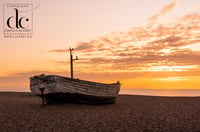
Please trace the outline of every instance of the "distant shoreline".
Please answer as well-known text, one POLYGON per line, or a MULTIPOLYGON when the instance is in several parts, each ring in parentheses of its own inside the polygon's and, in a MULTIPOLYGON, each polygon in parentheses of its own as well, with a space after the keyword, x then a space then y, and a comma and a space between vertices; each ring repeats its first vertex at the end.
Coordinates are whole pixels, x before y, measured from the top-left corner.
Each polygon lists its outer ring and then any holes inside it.
MULTIPOLYGON (((156 96, 173 97, 199 97, 200 95, 200 89, 121 89, 119 94, 122 95, 137 95, 152 96, 156 96)), ((24 90, 0 90, 0 92, 32 92, 28 89, 24 90)))
MULTIPOLYGON (((198 97, 200 98, 200 95, 196 96, 165 96, 161 95, 163 96, 155 95, 146 95, 132 94, 121 94, 120 92, 119 96, 139 96, 154 97, 163 97, 176 98, 180 98, 178 97, 183 98, 197 98, 195 97, 199 98, 198 97)), ((22 93, 29 94, 33 94, 34 95, 31 91, 27 92, 29 91, 26 92, 22 91, 0 91, 0 95, 2 93, 20 93, 18 94, 22 93)))

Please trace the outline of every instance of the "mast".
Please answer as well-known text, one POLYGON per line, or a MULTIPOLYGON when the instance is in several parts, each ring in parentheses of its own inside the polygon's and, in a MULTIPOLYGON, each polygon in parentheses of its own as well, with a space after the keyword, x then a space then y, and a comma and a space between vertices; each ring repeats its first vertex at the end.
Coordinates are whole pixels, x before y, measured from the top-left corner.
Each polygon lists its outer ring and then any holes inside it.
POLYGON ((73 61, 78 60, 78 56, 77 55, 75 59, 73 59, 73 52, 72 52, 74 49, 70 47, 69 49, 70 51, 70 67, 71 77, 73 80, 73 61))

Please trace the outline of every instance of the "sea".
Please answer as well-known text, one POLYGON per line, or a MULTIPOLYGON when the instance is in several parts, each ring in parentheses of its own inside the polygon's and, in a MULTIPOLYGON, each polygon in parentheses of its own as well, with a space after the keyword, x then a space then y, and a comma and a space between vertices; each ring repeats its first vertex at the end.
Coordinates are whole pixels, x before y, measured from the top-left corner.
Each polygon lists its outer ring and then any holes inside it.
POLYGON ((165 96, 180 97, 195 97, 200 96, 200 89, 121 89, 120 92, 120 94, 135 95, 139 95, 154 96, 165 96))
MULTIPOLYGON (((199 96, 200 98, 200 89, 121 89, 119 93, 120 94, 133 95, 137 95, 154 96, 162 96, 179 97, 195 97, 199 96)), ((0 92, 30 92, 30 90, 28 89, 8 90, 8 89, 6 90, 0 89, 0 92)))

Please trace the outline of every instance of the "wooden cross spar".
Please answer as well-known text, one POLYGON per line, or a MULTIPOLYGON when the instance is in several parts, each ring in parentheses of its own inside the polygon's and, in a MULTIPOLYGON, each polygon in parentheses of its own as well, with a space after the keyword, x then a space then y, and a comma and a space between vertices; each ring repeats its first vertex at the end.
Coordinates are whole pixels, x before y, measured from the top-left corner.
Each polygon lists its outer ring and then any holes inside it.
POLYGON ((69 49, 70 51, 70 65, 71 77, 73 80, 73 61, 78 60, 78 56, 77 55, 75 59, 73 59, 73 52, 72 52, 74 49, 70 47, 69 49))

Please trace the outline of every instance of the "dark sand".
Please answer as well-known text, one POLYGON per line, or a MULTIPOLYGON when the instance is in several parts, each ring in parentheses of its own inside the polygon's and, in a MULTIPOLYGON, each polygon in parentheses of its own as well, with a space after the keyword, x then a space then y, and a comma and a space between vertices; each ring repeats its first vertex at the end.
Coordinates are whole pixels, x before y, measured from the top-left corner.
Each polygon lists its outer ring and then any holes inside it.
POLYGON ((193 97, 195 98, 187 97, 159 97, 137 96, 120 95, 116 103, 108 105, 99 105, 95 106, 83 104, 77 104, 69 103, 65 104, 49 105, 44 106, 46 107, 41 107, 41 100, 40 98, 29 93, 0 93, 0 131, 23 131, 54 131, 58 132, 67 131, 105 131, 112 132, 121 131, 123 132, 128 131, 169 131, 167 132, 176 131, 200 131, 200 97, 193 97))

